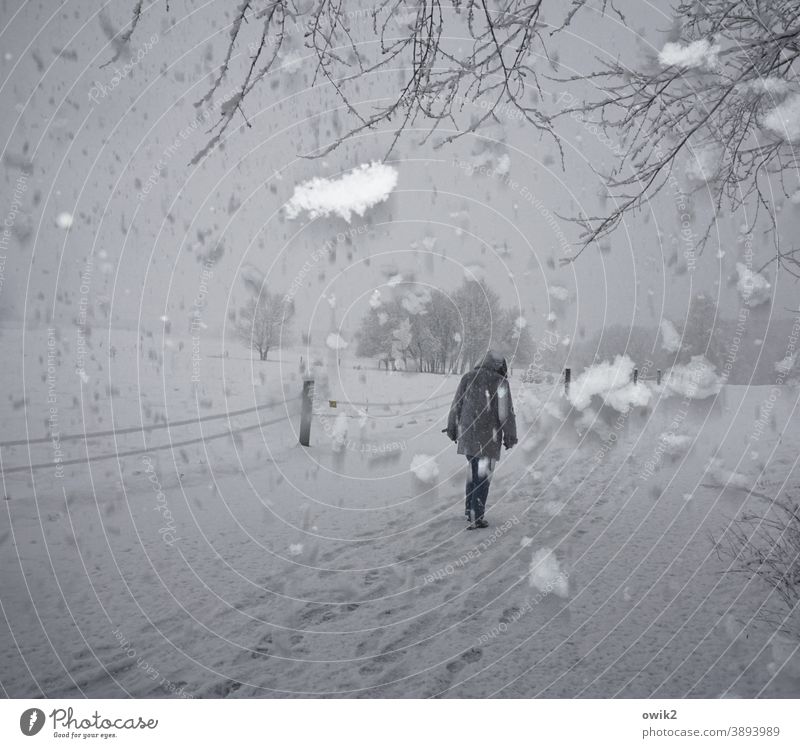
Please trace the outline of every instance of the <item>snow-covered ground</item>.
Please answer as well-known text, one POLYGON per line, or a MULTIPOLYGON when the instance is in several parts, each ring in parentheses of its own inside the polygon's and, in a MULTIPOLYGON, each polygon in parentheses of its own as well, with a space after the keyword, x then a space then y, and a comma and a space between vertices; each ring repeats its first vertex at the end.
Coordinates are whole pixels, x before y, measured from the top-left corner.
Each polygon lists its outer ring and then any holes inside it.
MULTIPOLYGON (((792 388, 724 387, 719 396, 693 402, 654 394, 647 407, 605 417, 602 429, 582 414, 578 429, 560 387, 529 386, 541 407, 530 408, 517 377, 510 380, 520 422, 520 445, 503 456, 493 476, 487 530, 467 533, 463 516, 464 461, 440 431, 458 378, 374 370, 372 363, 345 358, 324 389, 320 373, 310 449, 299 447, 300 349, 272 353, 268 362, 253 361, 237 346, 203 341, 201 357, 192 361, 192 341, 149 339, 114 331, 115 355, 97 331, 82 378, 66 360, 48 381, 48 338, 44 330, 25 333, 25 369, 7 373, 25 382, 2 402, 3 443, 46 437, 41 443, 2 446, 4 510, 0 516, 0 671, 7 696, 293 696, 525 697, 796 696, 800 693, 800 657, 795 646, 752 618, 768 596, 762 584, 726 570, 713 545, 734 516, 797 484, 800 431, 793 424, 798 392, 792 388), (56 470, 50 425, 60 431, 63 474, 56 470), (113 430, 116 435, 67 440, 66 435, 113 430), (265 408, 226 417, 208 417, 258 406, 265 408)), ((5 330, 2 343, 21 349, 21 333, 5 330)))

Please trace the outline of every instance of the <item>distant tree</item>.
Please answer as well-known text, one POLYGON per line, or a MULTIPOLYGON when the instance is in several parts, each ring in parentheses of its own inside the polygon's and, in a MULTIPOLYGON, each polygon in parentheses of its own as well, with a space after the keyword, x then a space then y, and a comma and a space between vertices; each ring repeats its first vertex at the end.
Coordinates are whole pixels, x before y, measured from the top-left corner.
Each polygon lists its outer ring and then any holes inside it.
POLYGON ((236 325, 236 332, 241 342, 258 353, 261 361, 267 360, 268 350, 288 341, 289 326, 293 311, 292 306, 281 294, 271 293, 266 289, 262 289, 260 293, 252 295, 241 310, 236 325))
POLYGON ((406 368, 411 349, 413 336, 412 333, 411 320, 407 317, 399 322, 392 332, 392 358, 396 359, 400 358, 403 362, 404 368, 406 368))
POLYGON ((451 371, 455 365, 460 349, 460 324, 456 306, 450 296, 438 289, 432 292, 428 308, 428 313, 422 318, 423 324, 419 342, 420 349, 424 352, 427 363, 426 370, 439 373, 446 373, 451 371))
POLYGON ((507 359, 510 366, 525 366, 532 361, 535 351, 535 345, 527 325, 518 313, 518 310, 508 309, 502 309, 491 345, 492 348, 502 353, 507 359))
POLYGON ((409 350, 416 363, 417 371, 434 371, 432 364, 438 344, 436 337, 432 331, 431 324, 435 322, 434 315, 427 309, 426 313, 413 315, 409 320, 411 327, 411 339, 409 350))
POLYGON ((395 332, 406 313, 395 300, 382 303, 379 307, 370 310, 361 322, 361 326, 356 336, 357 341, 356 355, 361 357, 378 358, 379 367, 382 362, 388 367, 394 361, 397 342, 395 338, 395 332))
POLYGON ((483 283, 476 280, 465 280, 453 295, 459 318, 460 335, 462 342, 458 365, 458 369, 461 373, 476 365, 491 347, 492 343, 498 336, 497 329, 502 320, 502 312, 497 294, 483 283))
POLYGON ((692 356, 703 355, 717 368, 721 368, 724 364, 727 357, 729 341, 731 336, 731 323, 722 319, 719 313, 717 302, 703 293, 699 293, 692 299, 684 326, 681 345, 678 358, 680 362, 687 362, 692 356))

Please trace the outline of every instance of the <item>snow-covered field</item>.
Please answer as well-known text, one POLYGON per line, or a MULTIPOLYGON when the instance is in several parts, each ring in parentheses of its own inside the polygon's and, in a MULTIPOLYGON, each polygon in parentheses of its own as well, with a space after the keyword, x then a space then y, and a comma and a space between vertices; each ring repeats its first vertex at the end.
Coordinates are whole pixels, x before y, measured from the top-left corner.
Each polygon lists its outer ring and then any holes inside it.
MULTIPOLYGON (((48 380, 48 352, 67 348, 41 330, 24 333, 25 370, 7 372, 9 396, 2 402, 4 507, 0 521, 0 671, 7 696, 294 696, 521 697, 796 696, 800 693, 800 652, 753 617, 768 595, 761 583, 726 571, 713 546, 733 517, 798 484, 797 390, 725 386, 718 397, 688 401, 654 394, 647 407, 607 417, 601 429, 590 418, 571 416, 561 387, 529 387, 511 380, 520 426, 520 445, 503 456, 492 481, 487 530, 467 533, 463 516, 464 462, 441 431, 457 377, 375 371, 370 362, 345 359, 317 397, 310 449, 298 446, 301 350, 275 352, 266 363, 251 360, 238 346, 203 341, 201 355, 192 362, 192 340, 140 339, 125 332, 95 333, 83 378, 73 371, 71 353, 48 380), (115 434, 70 440, 66 436, 114 430, 115 434)), ((21 333, 4 330, 3 345, 22 348, 21 333)))

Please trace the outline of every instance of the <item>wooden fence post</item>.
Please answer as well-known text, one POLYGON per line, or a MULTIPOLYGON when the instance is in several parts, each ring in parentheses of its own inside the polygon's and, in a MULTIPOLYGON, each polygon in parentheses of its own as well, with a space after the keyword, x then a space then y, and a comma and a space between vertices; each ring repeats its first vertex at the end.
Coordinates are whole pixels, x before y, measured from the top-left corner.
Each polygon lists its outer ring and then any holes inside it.
POLYGON ((314 383, 314 379, 305 379, 303 383, 300 430, 299 437, 299 443, 306 447, 310 446, 310 432, 313 409, 314 383))

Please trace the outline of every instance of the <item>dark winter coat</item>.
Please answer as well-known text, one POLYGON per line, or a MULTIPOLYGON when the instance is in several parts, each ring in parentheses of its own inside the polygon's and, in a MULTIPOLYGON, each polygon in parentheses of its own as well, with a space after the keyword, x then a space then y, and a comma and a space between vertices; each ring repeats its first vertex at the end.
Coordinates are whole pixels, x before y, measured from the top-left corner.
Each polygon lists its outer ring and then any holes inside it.
POLYGON ((507 367, 503 356, 490 352, 474 369, 466 373, 460 381, 450 409, 446 433, 453 441, 457 441, 459 454, 499 459, 502 444, 508 448, 517 443, 516 423, 509 384, 506 375, 507 367))

